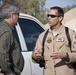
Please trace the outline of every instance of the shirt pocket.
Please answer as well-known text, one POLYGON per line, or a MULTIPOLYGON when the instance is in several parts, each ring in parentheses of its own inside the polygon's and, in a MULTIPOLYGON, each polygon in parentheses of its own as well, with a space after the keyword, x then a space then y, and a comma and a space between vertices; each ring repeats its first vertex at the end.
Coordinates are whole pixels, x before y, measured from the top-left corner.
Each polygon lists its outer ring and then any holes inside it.
POLYGON ((60 49, 64 46, 68 46, 68 45, 67 41, 62 41, 64 42, 56 42, 56 45, 58 49, 60 49))

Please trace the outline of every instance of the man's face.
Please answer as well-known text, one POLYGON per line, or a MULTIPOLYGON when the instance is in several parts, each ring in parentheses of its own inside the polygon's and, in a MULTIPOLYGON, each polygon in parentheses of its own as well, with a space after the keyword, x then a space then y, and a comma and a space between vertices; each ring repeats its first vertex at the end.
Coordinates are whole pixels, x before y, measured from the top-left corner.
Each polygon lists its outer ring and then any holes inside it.
POLYGON ((51 9, 48 14, 47 17, 48 15, 48 22, 50 26, 55 26, 59 24, 60 20, 60 18, 58 14, 57 15, 58 11, 55 9, 51 9))
POLYGON ((12 16, 12 25, 15 26, 16 26, 19 18, 19 13, 13 13, 12 16))

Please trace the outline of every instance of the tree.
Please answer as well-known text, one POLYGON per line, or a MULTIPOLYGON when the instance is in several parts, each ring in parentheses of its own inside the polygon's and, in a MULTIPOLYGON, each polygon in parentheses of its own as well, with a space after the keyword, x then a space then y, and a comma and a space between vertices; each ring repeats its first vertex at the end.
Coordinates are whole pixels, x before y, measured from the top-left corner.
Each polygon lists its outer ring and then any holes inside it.
POLYGON ((14 3, 14 0, 3 0, 4 3, 14 3))
POLYGON ((45 14, 46 12, 45 5, 45 1, 47 0, 3 0, 5 4, 6 3, 13 3, 18 4, 20 8, 20 12, 23 13, 25 13, 33 16, 37 18, 42 22, 44 23, 45 21, 44 22, 45 18, 45 14))
POLYGON ((71 5, 73 6, 68 6, 63 8, 63 9, 65 13, 71 9, 75 7, 76 7, 76 5, 71 5))
POLYGON ((46 11, 45 6, 45 1, 47 0, 16 0, 20 6, 20 12, 24 13, 29 14, 39 19, 42 23, 46 22, 45 19, 45 15, 46 11))

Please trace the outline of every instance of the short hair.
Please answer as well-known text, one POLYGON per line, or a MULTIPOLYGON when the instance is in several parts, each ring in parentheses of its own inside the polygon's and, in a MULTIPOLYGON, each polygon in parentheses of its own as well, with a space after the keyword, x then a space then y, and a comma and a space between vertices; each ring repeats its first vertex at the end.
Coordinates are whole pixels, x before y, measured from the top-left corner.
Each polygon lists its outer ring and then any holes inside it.
POLYGON ((6 4, 4 5, 3 6, 1 12, 2 17, 3 19, 8 18, 9 18, 10 15, 17 12, 18 10, 19 12, 19 7, 13 4, 6 4))
POLYGON ((59 12, 57 14, 60 16, 64 17, 64 12, 62 8, 57 6, 53 6, 55 7, 51 7, 50 10, 53 9, 55 9, 59 12))

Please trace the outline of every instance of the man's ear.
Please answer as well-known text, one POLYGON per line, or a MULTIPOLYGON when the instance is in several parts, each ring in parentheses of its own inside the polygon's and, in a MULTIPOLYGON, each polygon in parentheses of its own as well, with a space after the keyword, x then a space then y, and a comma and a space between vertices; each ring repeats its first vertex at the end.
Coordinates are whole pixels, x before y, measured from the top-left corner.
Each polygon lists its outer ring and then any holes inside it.
POLYGON ((61 15, 59 18, 59 21, 62 21, 63 19, 63 17, 61 15))

